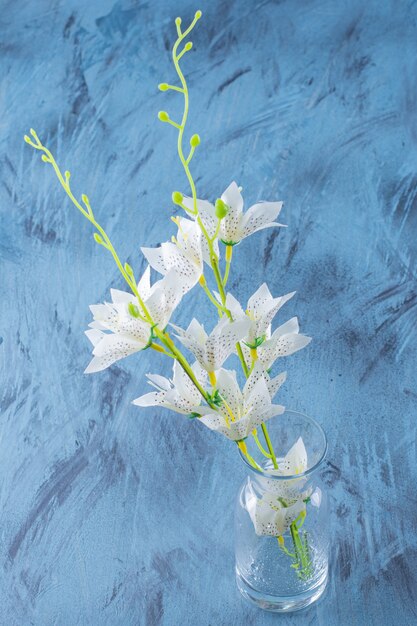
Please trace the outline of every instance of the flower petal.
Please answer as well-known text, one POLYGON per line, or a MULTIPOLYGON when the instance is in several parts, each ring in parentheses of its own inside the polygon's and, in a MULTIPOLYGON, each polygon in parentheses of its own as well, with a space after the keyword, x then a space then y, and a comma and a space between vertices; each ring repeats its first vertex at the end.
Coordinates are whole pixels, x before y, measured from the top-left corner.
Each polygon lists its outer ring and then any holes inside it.
POLYGON ((207 363, 212 371, 219 369, 225 361, 235 350, 236 343, 246 335, 250 326, 250 321, 246 319, 239 320, 235 322, 229 322, 223 318, 217 325, 209 337, 206 343, 206 347, 207 363))
POLYGON ((138 287, 138 291, 141 296, 142 300, 147 300, 151 294, 150 275, 150 267, 149 264, 146 268, 144 273, 139 282, 137 286, 138 287))
POLYGON ((282 372, 274 378, 269 380, 267 383, 268 388, 271 398, 272 400, 280 388, 284 383, 286 380, 287 376, 287 372, 282 372))
MULTIPOLYGON (((217 387, 222 399, 224 399, 232 412, 234 419, 237 419, 243 407, 243 398, 236 376, 236 372, 232 370, 220 369, 217 374, 217 387)), ((231 420, 230 415, 229 418, 231 420)))
POLYGON ((154 322, 162 329, 166 327, 173 312, 181 300, 183 294, 182 287, 174 270, 170 270, 165 277, 153 285, 151 296, 146 300, 146 305, 154 322))
POLYGON ((278 216, 281 210, 283 203, 281 202, 263 202, 254 205, 248 209, 248 210, 244 215, 241 224, 241 238, 244 238, 257 231, 272 225, 277 226, 284 226, 276 223, 274 221, 278 216))
POLYGON ((134 400, 132 403, 138 406, 145 407, 162 405, 163 399, 165 396, 165 391, 159 392, 152 392, 145 394, 134 400))
POLYGON ((159 391, 163 390, 167 391, 167 390, 171 389, 171 384, 169 380, 165 377, 157 374, 147 374, 146 376, 148 379, 148 384, 149 384, 154 387, 159 391))
POLYGON ((284 507, 277 497, 272 494, 266 493, 262 499, 257 499, 255 514, 255 531, 258 536, 283 536, 293 521, 299 516, 301 512, 305 510, 305 505, 303 501, 298 501, 288 507, 284 507))
POLYGON ((307 468, 307 452, 302 438, 300 436, 295 444, 294 444, 286 455, 282 463, 282 467, 283 473, 290 475, 300 474, 304 472, 307 468))
MULTIPOLYGON (((197 199, 197 207, 199 216, 210 237, 214 236, 217 226, 217 218, 215 214, 215 207, 209 202, 205 200, 197 199)), ((183 203, 191 212, 194 208, 193 199, 189 197, 184 197, 183 203)))
POLYGON ((294 332, 285 332, 282 334, 282 329, 286 330, 293 326, 298 329, 298 323, 295 317, 291 320, 277 329, 269 340, 265 341, 258 349, 258 357, 266 369, 270 368, 275 360, 279 357, 290 355, 310 344, 311 338, 294 332))
POLYGON ((229 210, 227 214, 221 222, 221 237, 225 242, 237 243, 241 240, 240 233, 241 230, 240 225, 242 216, 243 204, 243 199, 237 184, 233 181, 221 196, 221 199, 229 206, 229 210))

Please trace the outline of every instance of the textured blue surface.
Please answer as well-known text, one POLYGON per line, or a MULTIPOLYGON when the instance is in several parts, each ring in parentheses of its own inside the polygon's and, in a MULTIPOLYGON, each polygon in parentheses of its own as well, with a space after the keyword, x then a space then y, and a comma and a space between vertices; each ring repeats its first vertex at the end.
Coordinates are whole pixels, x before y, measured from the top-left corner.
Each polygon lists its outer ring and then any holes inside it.
MULTIPOLYGON (((0 551, 2 569, 0 587, 1 625, 212 625, 411 625, 417 622, 416 376, 417 144, 417 3, 404 1, 260 1, 163 2, 3 0, 1 15, 1 304, 0 551), (90 320, 88 305, 108 298, 110 285, 124 288, 110 257, 93 243, 92 231, 64 197, 51 170, 21 139, 32 125, 63 166, 72 170, 75 191, 86 192, 124 258, 139 272, 144 266, 138 246, 158 244, 172 234, 170 193, 187 187, 175 156, 175 131, 155 120, 158 109, 175 110, 180 98, 155 90, 160 80, 174 80, 168 50, 174 36, 173 20, 178 13, 188 20, 198 7, 205 13, 194 35, 195 50, 186 61, 191 90, 190 132, 200 132, 203 141, 194 165, 200 196, 214 198, 235 178, 244 187, 246 199, 285 199, 283 218, 290 228, 259 233, 236 249, 231 285, 243 300, 266 278, 273 293, 299 292, 285 312, 299 314, 303 330, 315 338, 310 347, 288 360, 289 378, 280 396, 287 406, 316 416, 327 431, 331 448, 325 474, 332 505, 332 578, 324 601, 300 616, 274 617, 247 606, 234 589, 232 528, 233 500, 244 474, 233 445, 198 425, 164 411, 140 410, 129 403, 146 389, 142 375, 149 370, 167 373, 169 365, 147 351, 91 378, 82 374, 91 354, 83 332, 90 320)), ((184 325, 194 306, 205 306, 205 295, 193 292, 175 318, 184 325)))

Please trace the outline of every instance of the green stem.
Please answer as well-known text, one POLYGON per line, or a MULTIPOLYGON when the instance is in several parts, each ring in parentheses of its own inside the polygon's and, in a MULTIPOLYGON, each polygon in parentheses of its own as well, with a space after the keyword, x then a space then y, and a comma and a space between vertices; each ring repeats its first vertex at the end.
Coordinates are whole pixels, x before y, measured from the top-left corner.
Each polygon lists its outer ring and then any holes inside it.
POLYGON ((271 454, 266 451, 263 447, 259 440, 259 439, 256 433, 253 430, 252 435, 253 437, 257 446, 263 455, 267 458, 271 458, 271 454))
POLYGON ((278 464, 276 458, 276 457, 268 431, 266 426, 265 423, 262 423, 261 426, 264 437, 267 445, 274 468, 274 469, 278 469, 278 464))
POLYGON ((170 337, 168 333, 160 331, 159 329, 155 328, 154 330, 155 334, 162 343, 167 346, 172 353, 175 357, 207 403, 213 408, 216 408, 210 399, 208 394, 203 388, 195 376, 191 368, 186 359, 179 349, 176 346, 173 341, 170 337))
POLYGON ((293 543, 299 566, 299 575, 303 578, 307 578, 311 575, 312 571, 312 566, 309 551, 308 543, 305 535, 305 544, 304 546, 299 534, 299 530, 304 522, 305 514, 302 518, 299 526, 297 526, 297 519, 290 525, 290 530, 293 543))
POLYGON ((34 144, 28 137, 26 140, 31 146, 45 154, 45 160, 51 163, 53 167, 58 179, 66 193, 72 202, 80 211, 94 226, 99 232, 104 243, 100 244, 110 251, 116 263, 119 270, 137 299, 142 310, 143 315, 141 319, 149 323, 154 329, 155 336, 165 345, 178 361, 204 399, 214 408, 208 395, 198 381, 186 359, 179 349, 177 348, 168 333, 164 333, 156 327, 152 318, 145 304, 138 291, 136 284, 131 275, 127 273, 122 263, 107 234, 99 223, 95 220, 93 212, 89 204, 88 198, 83 196, 87 209, 82 206, 72 193, 69 182, 69 173, 64 177, 51 152, 42 144, 33 130, 32 135, 38 143, 34 144))
POLYGON ((220 316, 221 316, 224 311, 224 309, 216 299, 213 295, 205 282, 203 283, 200 282, 201 287, 203 288, 207 296, 215 307, 217 308, 220 316))

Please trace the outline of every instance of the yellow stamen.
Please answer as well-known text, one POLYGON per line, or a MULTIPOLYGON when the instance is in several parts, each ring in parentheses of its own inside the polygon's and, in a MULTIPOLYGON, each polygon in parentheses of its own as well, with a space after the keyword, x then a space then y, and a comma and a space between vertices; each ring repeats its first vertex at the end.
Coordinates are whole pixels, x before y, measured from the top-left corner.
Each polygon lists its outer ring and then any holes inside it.
POLYGON ((281 547, 284 547, 285 543, 285 541, 283 536, 278 536, 277 538, 278 542, 281 547))
POLYGON ((251 348, 250 351, 251 357, 253 362, 256 362, 258 358, 257 349, 255 348, 251 348))
POLYGON ((206 281, 204 275, 202 274, 199 279, 199 283, 202 287, 206 286, 206 281))
MULTIPOLYGON (((235 416, 234 416, 230 406, 224 398, 223 396, 220 396, 227 411, 229 415, 232 422, 235 422, 235 416)), ((228 422, 227 418, 225 417, 227 424, 228 427, 230 427, 230 425, 228 422)))
POLYGON ((245 312, 249 319, 253 321, 257 321, 256 320, 254 315, 248 308, 245 312))
MULTIPOLYGON (((180 217, 176 216, 171 216, 171 220, 175 223, 178 228, 179 232, 182 234, 184 241, 187 241, 188 237, 188 234, 183 230, 180 217)), ((178 246, 178 242, 177 240, 173 242, 176 243, 178 246)))
POLYGON ((212 386, 215 387, 216 383, 216 377, 214 372, 209 372, 209 379, 212 386))

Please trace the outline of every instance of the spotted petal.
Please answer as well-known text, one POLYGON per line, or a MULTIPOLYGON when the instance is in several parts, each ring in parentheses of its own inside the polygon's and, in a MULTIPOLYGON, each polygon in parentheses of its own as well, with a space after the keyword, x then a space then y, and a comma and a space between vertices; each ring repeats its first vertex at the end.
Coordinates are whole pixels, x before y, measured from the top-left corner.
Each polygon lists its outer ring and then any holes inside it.
POLYGON ((262 202, 251 206, 244 215, 240 226, 241 230, 241 238, 244 238, 262 229, 270 227, 281 227, 285 225, 274 222, 281 210, 283 203, 281 202, 262 202))
POLYGON ((287 322, 276 329, 269 340, 265 341, 258 349, 258 357, 266 369, 270 368, 275 360, 279 357, 290 355, 308 345, 312 338, 299 334, 298 320, 295 316, 287 322))
POLYGON ((108 334, 96 329, 91 329, 85 333, 94 346, 93 353, 94 357, 86 369, 84 373, 91 373, 100 371, 105 369, 117 361, 135 352, 142 350, 147 345, 145 341, 140 342, 126 336, 115 334, 108 334))
POLYGON ((240 233, 240 226, 243 207, 243 199, 240 191, 235 181, 233 181, 221 196, 222 201, 230 208, 228 212, 221 222, 220 230, 222 241, 233 243, 237 243, 241 240, 240 233))

